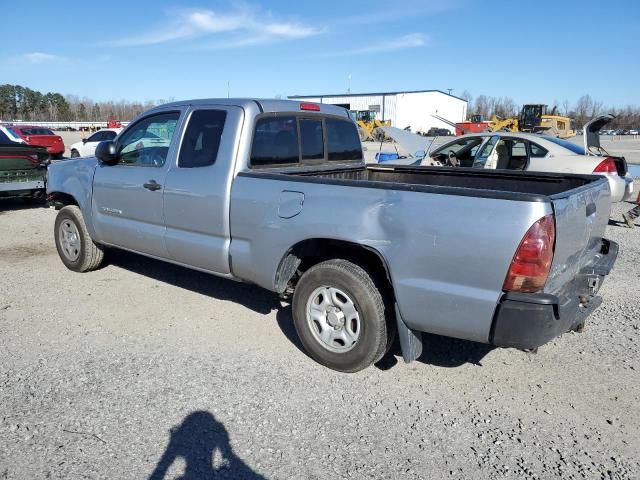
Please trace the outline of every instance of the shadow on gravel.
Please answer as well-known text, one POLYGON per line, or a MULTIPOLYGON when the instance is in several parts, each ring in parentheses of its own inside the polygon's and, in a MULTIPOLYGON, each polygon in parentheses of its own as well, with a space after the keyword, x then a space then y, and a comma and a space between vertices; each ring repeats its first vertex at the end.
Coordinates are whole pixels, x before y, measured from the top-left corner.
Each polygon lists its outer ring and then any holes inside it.
POLYGON ((273 310, 281 308, 277 295, 256 286, 237 282, 186 268, 121 250, 114 249, 109 251, 106 257, 108 263, 147 277, 207 296, 222 300, 228 300, 245 306, 258 313, 267 314, 273 310))
MULTIPOLYGON (((299 339, 293 323, 290 304, 283 304, 276 294, 256 286, 236 282, 186 268, 123 251, 113 249, 106 257, 111 264, 150 278, 217 299, 226 300, 241 304, 260 314, 267 314, 277 309, 277 324, 287 339, 304 354, 308 356, 299 339)), ((450 368, 462 366, 467 363, 481 365, 480 361, 495 347, 484 344, 423 333, 423 354, 417 361, 431 365, 450 368)), ((402 359, 398 338, 386 356, 376 363, 376 367, 382 370, 389 370, 402 359)))
POLYGON ((33 201, 16 197, 9 198, 0 198, 0 215, 8 211, 13 211, 29 209, 42 208, 48 208, 46 202, 41 202, 33 201))
MULTIPOLYGON (((423 333, 423 353, 416 361, 426 364, 440 367, 451 368, 459 367, 467 363, 481 366, 481 360, 491 351, 496 347, 490 345, 447 337, 423 333)), ((384 371, 390 369, 396 365, 399 361, 403 361, 399 342, 397 337, 392 347, 385 357, 375 364, 377 368, 384 371)))
POLYGON ((229 442, 229 435, 223 424, 217 421, 211 413, 206 411, 196 411, 188 415, 180 425, 171 429, 169 443, 166 449, 148 480, 164 480, 174 462, 180 458, 185 462, 184 473, 178 478, 185 480, 227 478, 249 480, 257 480, 266 478, 256 473, 235 454, 229 442))

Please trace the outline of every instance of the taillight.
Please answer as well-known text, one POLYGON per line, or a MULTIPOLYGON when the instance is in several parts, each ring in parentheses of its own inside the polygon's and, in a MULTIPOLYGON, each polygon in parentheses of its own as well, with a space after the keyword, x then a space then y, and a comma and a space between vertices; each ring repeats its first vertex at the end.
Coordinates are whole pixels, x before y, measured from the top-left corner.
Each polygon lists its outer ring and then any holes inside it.
POLYGON ((607 157, 600 163, 599 163, 593 171, 593 173, 602 173, 617 174, 617 169, 615 161, 611 157, 607 157))
POLYGON ((529 293, 540 291, 545 285, 552 263, 555 238, 555 227, 553 215, 547 215, 534 223, 529 229, 523 238, 513 258, 502 289, 506 291, 529 293))
POLYGON ((320 105, 315 103, 300 103, 300 110, 309 111, 320 111, 320 105))

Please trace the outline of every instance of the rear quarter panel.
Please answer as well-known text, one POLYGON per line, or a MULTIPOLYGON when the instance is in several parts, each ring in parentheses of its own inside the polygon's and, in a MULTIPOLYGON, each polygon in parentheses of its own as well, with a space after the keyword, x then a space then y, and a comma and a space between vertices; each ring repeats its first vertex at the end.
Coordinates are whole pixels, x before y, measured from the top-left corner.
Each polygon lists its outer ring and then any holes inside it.
POLYGON ((274 291, 276 271, 281 260, 292 246, 305 239, 318 238, 338 239, 362 244, 380 253, 388 266, 401 315, 409 327, 417 330, 483 342, 487 343, 494 310, 500 296, 505 276, 514 253, 525 232, 538 219, 552 211, 549 203, 516 201, 348 186, 274 180, 240 175, 236 178, 232 190, 231 215, 231 254, 233 274, 274 291), (288 191, 303 193, 304 201, 301 213, 290 218, 281 218, 278 213, 281 194, 288 191))

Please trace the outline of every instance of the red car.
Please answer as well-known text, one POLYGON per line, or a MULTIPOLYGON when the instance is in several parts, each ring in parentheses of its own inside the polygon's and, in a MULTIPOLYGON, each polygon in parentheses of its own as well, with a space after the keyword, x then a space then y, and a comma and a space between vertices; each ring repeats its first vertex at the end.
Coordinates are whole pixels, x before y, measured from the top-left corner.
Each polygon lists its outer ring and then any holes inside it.
POLYGON ((24 140, 29 145, 46 147, 48 153, 55 159, 61 158, 65 151, 65 146, 63 140, 60 136, 53 133, 50 129, 38 126, 20 125, 12 125, 10 128, 13 132, 24 140))

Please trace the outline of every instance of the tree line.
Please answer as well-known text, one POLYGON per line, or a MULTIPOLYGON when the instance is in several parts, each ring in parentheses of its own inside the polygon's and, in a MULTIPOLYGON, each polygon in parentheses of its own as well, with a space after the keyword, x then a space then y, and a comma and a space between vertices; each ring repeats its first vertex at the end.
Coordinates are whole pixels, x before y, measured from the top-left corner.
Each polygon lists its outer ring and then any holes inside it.
MULTIPOLYGON (((54 92, 44 93, 18 85, 2 84, 0 88, 0 120, 7 121, 106 121, 110 119, 129 121, 145 110, 174 99, 141 102, 129 101, 106 101, 98 102, 86 97, 81 98, 75 95, 64 95, 54 92)), ((549 105, 550 109, 556 107, 557 113, 574 119, 577 127, 584 125, 589 119, 604 113, 611 113, 617 117, 608 127, 613 128, 640 128, 640 106, 630 105, 623 107, 605 107, 603 103, 593 99, 588 95, 583 95, 573 104, 566 100, 560 103, 556 100, 549 105)), ((517 116, 521 107, 510 97, 497 97, 482 95, 474 98, 467 90, 460 95, 469 102, 467 111, 469 115, 478 114, 489 120, 494 115, 502 118, 517 116)))
POLYGON ((121 101, 106 101, 98 102, 86 97, 81 98, 75 95, 64 95, 54 92, 43 93, 29 88, 18 85, 2 84, 0 88, 0 120, 7 121, 90 121, 101 122, 113 119, 124 121, 129 121, 142 112, 152 107, 172 100, 173 99, 141 102, 121 101))
MULTIPOLYGON (((599 115, 612 113, 616 118, 605 128, 640 128, 640 106, 630 105, 623 107, 606 106, 601 102, 593 99, 587 94, 582 96, 572 105, 567 99, 561 103, 556 100, 549 104, 548 109, 549 113, 555 106, 556 114, 566 116, 575 120, 576 127, 580 128, 589 120, 599 115)), ((468 101, 468 115, 481 115, 485 119, 490 119, 495 115, 501 118, 507 118, 517 116, 522 106, 517 104, 511 97, 497 97, 482 95, 474 98, 467 90, 460 96, 468 101)))

